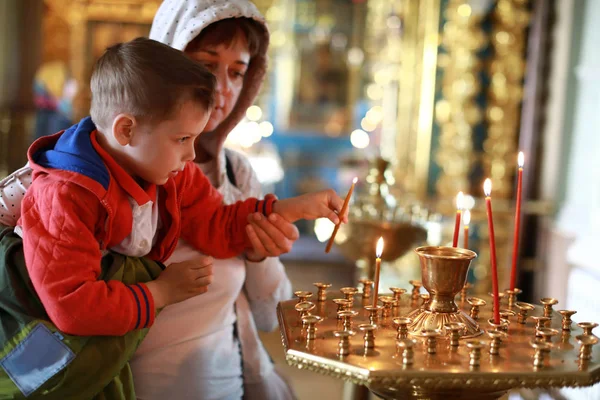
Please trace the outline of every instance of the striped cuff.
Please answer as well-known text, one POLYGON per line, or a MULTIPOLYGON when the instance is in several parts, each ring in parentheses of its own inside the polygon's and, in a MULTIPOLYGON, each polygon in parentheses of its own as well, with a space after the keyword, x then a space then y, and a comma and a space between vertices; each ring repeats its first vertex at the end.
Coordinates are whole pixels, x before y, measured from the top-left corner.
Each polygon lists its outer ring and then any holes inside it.
POLYGON ((155 315, 154 304, 154 300, 149 290, 145 284, 141 283, 137 283, 132 285, 127 285, 127 287, 133 295, 136 307, 135 309, 137 313, 136 320, 133 330, 146 328, 151 326, 153 324, 155 315))

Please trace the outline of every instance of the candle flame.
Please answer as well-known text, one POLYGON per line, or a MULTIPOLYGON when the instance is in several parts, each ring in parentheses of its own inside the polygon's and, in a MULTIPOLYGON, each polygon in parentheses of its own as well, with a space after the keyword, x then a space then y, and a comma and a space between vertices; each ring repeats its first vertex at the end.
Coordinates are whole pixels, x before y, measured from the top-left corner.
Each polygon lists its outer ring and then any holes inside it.
POLYGON ((462 191, 460 191, 457 196, 456 199, 456 204, 457 210, 461 210, 465 207, 463 207, 464 201, 464 195, 462 191))
POLYGON ((359 178, 355 177, 352 182, 354 183, 352 184, 356 184, 358 180, 358 179, 359 178))
POLYGON ((464 225, 468 226, 470 223, 471 218, 471 214, 469 210, 465 210, 463 214, 463 221, 464 225))
POLYGON ((524 154, 521 150, 518 154, 518 166, 519 168, 523 168, 524 164, 524 154))
POLYGON ((490 197, 491 195, 492 187, 492 183, 491 179, 487 178, 484 182, 484 193, 486 197, 490 197))
POLYGON ((380 237, 377 243, 376 248, 376 254, 377 258, 380 258, 382 254, 384 245, 383 237, 380 237))

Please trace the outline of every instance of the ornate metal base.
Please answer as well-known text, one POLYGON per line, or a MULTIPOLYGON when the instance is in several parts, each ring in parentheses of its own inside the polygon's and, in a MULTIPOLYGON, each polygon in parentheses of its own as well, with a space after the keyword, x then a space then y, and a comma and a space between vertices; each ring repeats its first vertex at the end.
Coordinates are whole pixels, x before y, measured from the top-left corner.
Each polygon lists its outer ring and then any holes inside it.
POLYGON ((430 311, 423 308, 412 311, 408 316, 412 319, 412 323, 408 325, 410 335, 414 336, 423 337, 421 333, 424 330, 438 329, 443 331, 446 324, 455 322, 459 322, 465 324, 465 328, 463 332, 460 336, 461 338, 471 338, 481 335, 483 332, 478 323, 464 312, 460 310, 454 313, 443 313, 430 311))
POLYGON ((442 390, 426 389, 418 387, 411 389, 390 390, 390 388, 369 388, 373 393, 382 398, 388 400, 407 400, 411 399, 416 400, 495 400, 500 398, 508 392, 506 391, 496 391, 492 390, 488 391, 473 391, 468 389, 442 390))

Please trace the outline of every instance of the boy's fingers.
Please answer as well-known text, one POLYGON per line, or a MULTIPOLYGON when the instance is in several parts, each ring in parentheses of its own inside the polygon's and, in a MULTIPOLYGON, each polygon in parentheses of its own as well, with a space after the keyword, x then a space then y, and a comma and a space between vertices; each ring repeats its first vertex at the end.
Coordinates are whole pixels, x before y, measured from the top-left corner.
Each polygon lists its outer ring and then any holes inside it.
POLYGON ((268 256, 267 252, 263 245, 259 239, 253 226, 249 224, 249 225, 246 226, 246 231, 249 238, 251 244, 253 248, 257 253, 260 257, 264 257, 268 256))
POLYGON ((207 286, 211 284, 213 279, 212 275, 208 276, 197 277, 194 282, 194 283, 196 287, 203 286, 207 286))
POLYGON ((213 275, 213 269, 212 264, 208 264, 210 265, 203 266, 196 268, 194 268, 194 272, 195 272, 197 277, 202 277, 209 276, 213 275))
POLYGON ((207 267, 212 266, 212 265, 214 261, 212 257, 208 256, 203 256, 197 258, 193 260, 194 265, 194 269, 202 269, 207 267))
POLYGON ((330 209, 324 209, 322 215, 324 215, 333 223, 337 225, 339 223, 340 219, 337 213, 334 211, 330 209))

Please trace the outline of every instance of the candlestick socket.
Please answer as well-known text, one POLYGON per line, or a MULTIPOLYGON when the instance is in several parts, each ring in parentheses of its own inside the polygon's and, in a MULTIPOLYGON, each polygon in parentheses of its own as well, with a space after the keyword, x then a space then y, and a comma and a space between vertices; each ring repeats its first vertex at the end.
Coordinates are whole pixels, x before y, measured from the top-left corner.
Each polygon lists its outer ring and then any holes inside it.
POLYGON ((480 366, 481 354, 482 349, 485 345, 483 341, 477 340, 467 340, 466 345, 469 350, 470 361, 469 364, 471 368, 477 368, 480 366))
POLYGON ((441 330, 437 329, 422 329, 420 336, 426 338, 427 353, 432 354, 436 354, 437 348, 437 338, 443 334, 441 330))
MULTIPOLYGON (((346 299, 333 299, 333 301, 338 307, 337 312, 343 311, 346 310, 351 309, 353 303, 346 299)), ((342 319, 339 316, 338 314, 338 319, 342 319)))
POLYGON ((371 349, 375 348, 375 337, 374 332, 376 328, 377 330, 377 326, 372 324, 362 324, 358 326, 359 330, 363 331, 364 333, 363 340, 364 338, 364 348, 367 349, 371 349))
POLYGON ((581 345, 579 355, 579 360, 590 360, 592 357, 592 347, 597 344, 599 340, 596 336, 591 335, 587 335, 577 335, 576 339, 579 343, 581 345))
POLYGON ((592 330, 598 326, 598 324, 597 323, 589 322, 582 322, 577 324, 579 327, 583 329, 583 334, 586 335, 592 335, 592 330))
POLYGON ((421 281, 415 280, 410 280, 409 282, 413 287, 411 294, 412 301, 413 300, 419 300, 420 290, 423 285, 421 281))
POLYGON ((397 327, 397 340, 401 340, 409 338, 408 337, 408 325, 412 323, 412 319, 408 317, 398 317, 393 319, 393 323, 398 326, 397 327))
POLYGON ((329 283, 317 282, 312 284, 318 289, 317 295, 317 299, 319 302, 323 302, 327 300, 327 289, 331 287, 333 285, 329 283))
POLYGON ((542 341, 534 340, 530 342, 531 347, 535 350, 533 361, 533 367, 536 369, 544 368, 546 356, 550 351, 552 347, 552 344, 542 341))
POLYGON ((501 331, 493 330, 488 330, 487 332, 488 338, 489 336, 491 340, 490 343, 489 353, 492 355, 498 355, 499 353, 499 349, 503 339, 505 339, 508 335, 505 333, 501 331))
POLYGON ((402 358, 402 362, 404 366, 412 365, 414 361, 414 351, 413 349, 417 341, 413 339, 402 339, 396 341, 396 345, 399 354, 402 358))
POLYGON ((405 292, 406 294, 406 289, 395 287, 390 287, 390 289, 394 295, 394 298, 397 302, 399 307, 401 301, 401 297, 405 292))
POLYGON ((334 331, 333 333, 335 337, 339 338, 338 349, 338 356, 346 356, 350 354, 350 337, 355 336, 356 332, 349 330, 342 331, 334 331))
POLYGON ((297 298, 298 296, 298 303, 300 303, 308 301, 308 299, 312 297, 313 293, 308 291, 298 291, 294 292, 294 294, 297 298))
POLYGON ((517 323, 521 324, 525 324, 528 314, 528 312, 534 309, 535 307, 531 304, 523 302, 517 302, 515 305, 519 310, 517 323))
POLYGON ((364 278, 363 278, 358 281, 363 285, 362 293, 362 297, 363 299, 367 299, 371 298, 372 294, 373 287, 374 281, 370 279, 364 278))
POLYGON ((542 298, 540 301, 541 303, 544 307, 544 316, 550 318, 552 318, 553 308, 554 305, 558 304, 558 300, 554 298, 542 298))
POLYGON ((571 331, 572 323, 573 322, 571 318, 573 315, 577 313, 577 311, 573 310, 561 310, 557 311, 562 315, 562 330, 565 331, 571 331))
POLYGON ((487 304, 485 300, 475 297, 469 297, 468 299, 467 297, 467 301, 471 306, 470 313, 470 317, 474 319, 474 320, 478 320, 479 316, 480 307, 484 306, 487 304))

